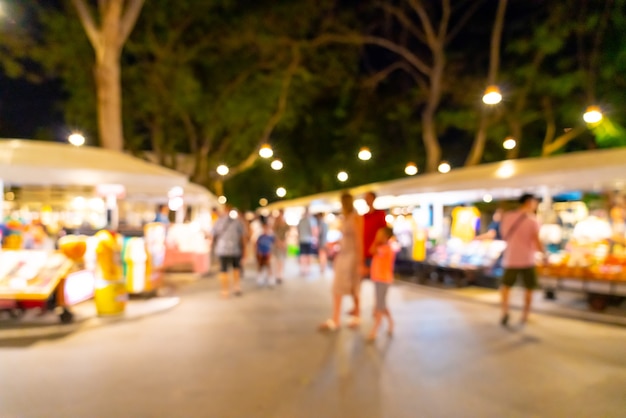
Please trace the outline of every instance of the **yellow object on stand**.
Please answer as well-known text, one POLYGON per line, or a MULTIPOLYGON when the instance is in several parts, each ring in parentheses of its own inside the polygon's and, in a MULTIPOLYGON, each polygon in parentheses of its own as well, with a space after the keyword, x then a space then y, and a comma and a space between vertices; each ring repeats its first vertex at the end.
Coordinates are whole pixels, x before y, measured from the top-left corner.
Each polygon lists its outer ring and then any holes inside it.
POLYGON ((95 235, 98 240, 96 251, 96 278, 95 301, 98 315, 118 315, 124 312, 128 296, 123 277, 120 254, 120 247, 116 239, 110 231, 102 230, 95 235))
POLYGON ((422 228, 416 226, 414 230, 413 242, 413 246, 412 257, 414 261, 421 262, 425 261, 427 252, 427 244, 428 234, 426 230, 422 228))

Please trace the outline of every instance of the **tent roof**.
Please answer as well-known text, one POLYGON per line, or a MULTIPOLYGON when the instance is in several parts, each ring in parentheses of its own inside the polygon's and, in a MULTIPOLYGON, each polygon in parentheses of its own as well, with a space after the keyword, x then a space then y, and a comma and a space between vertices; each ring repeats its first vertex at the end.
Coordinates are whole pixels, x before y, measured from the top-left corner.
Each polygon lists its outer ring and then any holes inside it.
MULTIPOLYGON (((539 193, 547 187, 554 193, 574 190, 595 191, 621 189, 626 185, 626 148, 619 148, 571 153, 552 157, 508 160, 471 167, 454 169, 448 174, 432 173, 385 182, 380 182, 349 189, 356 197, 368 191, 374 191, 380 196, 395 196, 395 206, 407 201, 406 197, 414 197, 416 201, 431 201, 436 199, 446 204, 469 202, 481 200, 485 194, 489 194, 495 199, 515 198, 524 192, 539 193)), ((318 203, 336 203, 340 192, 335 191, 274 203, 267 208, 272 209, 283 207, 303 206, 318 203)), ((394 206, 394 201, 390 203, 384 206, 394 206)))
MULTIPOLYGON (((218 200, 216 196, 203 186, 193 183, 189 183, 182 187, 184 200, 186 204, 201 205, 215 207, 219 206, 218 200)), ((131 201, 137 201, 148 202, 158 204, 164 204, 168 202, 168 197, 167 193, 160 193, 158 189, 150 188, 144 188, 142 191, 135 193, 124 200, 131 201)))
POLYGON ((166 194, 169 189, 177 186, 184 187, 188 182, 185 175, 142 160, 123 153, 89 146, 77 147, 66 144, 29 140, 0 140, 0 179, 9 184, 16 185, 80 185, 89 186, 101 184, 119 184, 124 185, 128 194, 150 189, 166 194))

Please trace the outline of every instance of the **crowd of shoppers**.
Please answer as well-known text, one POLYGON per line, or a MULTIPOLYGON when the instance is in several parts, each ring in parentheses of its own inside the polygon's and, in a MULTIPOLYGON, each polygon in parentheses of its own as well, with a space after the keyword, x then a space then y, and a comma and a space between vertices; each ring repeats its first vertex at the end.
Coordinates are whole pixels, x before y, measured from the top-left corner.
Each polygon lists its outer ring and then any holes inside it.
MULTIPOLYGON (((342 303, 345 296, 349 296, 353 302, 353 307, 348 313, 348 326, 355 327, 361 323, 361 280, 372 279, 375 291, 374 324, 368 336, 369 341, 374 341, 381 325, 386 319, 388 335, 393 333, 394 324, 387 302, 387 292, 393 280, 396 249, 392 229, 387 226, 385 212, 374 207, 376 196, 372 191, 363 196, 369 211, 359 216, 354 205, 354 198, 349 192, 341 195, 340 229, 341 237, 339 244, 340 250, 333 261, 332 308, 330 317, 319 326, 319 330, 334 331, 340 327, 342 316, 342 303)), ((522 278, 526 290, 521 321, 526 324, 530 313, 533 291, 537 285, 537 276, 535 270, 535 252, 543 252, 543 246, 539 239, 539 225, 534 215, 539 201, 533 195, 523 195, 520 200, 520 209, 506 213, 498 210, 488 232, 479 239, 501 238, 508 243, 503 258, 504 272, 501 289, 502 311, 501 324, 506 327, 509 322, 509 299, 510 289, 518 278, 522 278)), ((250 238, 250 228, 241 215, 231 207, 225 205, 225 210, 215 223, 213 234, 215 251, 220 261, 220 279, 222 287, 222 296, 241 295, 240 281, 242 264, 250 238)), ((284 267, 288 246, 288 239, 291 228, 287 223, 282 209, 275 217, 260 217, 261 231, 253 242, 260 283, 266 285, 281 284, 284 277, 284 267)), ((319 257, 319 265, 322 273, 326 271, 328 258, 326 253, 328 229, 324 214, 312 215, 307 207, 296 228, 300 270, 302 277, 310 274, 315 254, 319 257)))

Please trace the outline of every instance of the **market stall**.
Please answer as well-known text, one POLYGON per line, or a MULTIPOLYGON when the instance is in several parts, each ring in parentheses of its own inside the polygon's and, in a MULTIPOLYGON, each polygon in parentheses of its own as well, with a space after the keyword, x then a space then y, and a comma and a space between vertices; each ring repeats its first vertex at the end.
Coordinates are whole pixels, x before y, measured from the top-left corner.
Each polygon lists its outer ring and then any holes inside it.
MULTIPOLYGON (((602 236, 593 238, 607 244, 607 231, 616 230, 623 234, 626 209, 619 205, 612 205, 604 198, 604 218, 607 223, 601 228, 597 222, 591 227, 584 226, 593 212, 585 216, 582 199, 589 195, 603 196, 610 193, 623 191, 626 185, 626 148, 571 153, 547 158, 536 158, 509 160, 472 167, 456 169, 446 174, 435 173, 361 186, 349 190, 358 198, 369 190, 378 193, 376 208, 389 210, 388 221, 393 224, 397 234, 410 234, 403 241, 407 243, 403 253, 417 263, 432 264, 442 267, 454 266, 466 272, 478 266, 485 268, 503 250, 502 243, 473 243, 471 237, 479 231, 475 223, 479 216, 470 205, 514 201, 523 193, 532 193, 543 198, 539 213, 542 224, 551 226, 543 230, 542 235, 547 245, 560 252, 552 257, 553 265, 572 264, 572 259, 580 261, 580 253, 584 251, 589 259, 595 257, 594 262, 586 261, 585 268, 576 269, 579 282, 602 276, 604 280, 614 280, 618 277, 616 267, 605 267, 620 257, 616 249, 610 252, 601 246, 594 249, 601 252, 591 256, 590 244, 570 239, 579 230, 604 231, 602 236), (466 219, 465 226, 459 228, 454 225, 453 211, 458 208, 457 217, 466 219), (577 191, 579 197, 558 201, 555 197, 577 191), (551 220, 556 214, 559 218, 557 229, 551 220), (422 261, 425 240, 428 252, 422 261), (407 218, 413 218, 412 226, 407 226, 407 218), (610 279, 606 271, 614 271, 610 279)), ((272 203, 268 209, 301 207, 314 204, 335 205, 339 199, 339 191, 272 203)), ((621 283, 611 282, 612 286, 594 287, 594 293, 603 290, 609 296, 621 291, 621 283)), ((364 210, 364 202, 357 200, 354 204, 360 212, 364 210)), ((545 275, 556 270, 551 267, 541 270, 545 275)), ((610 242, 611 249, 620 247, 610 242)), ((427 270, 424 274, 428 276, 431 272, 427 270)))
POLYGON ((84 283, 93 285, 93 280, 77 281, 75 275, 71 277, 73 262, 61 253, 52 253, 44 251, 1 251, 0 256, 0 310, 4 310, 14 317, 19 317, 28 309, 39 308, 42 312, 54 310, 57 306, 63 309, 59 316, 62 322, 71 322, 72 316, 67 307, 79 302, 81 298, 79 294, 84 290, 84 283))
MULTIPOLYGON (((0 237, 5 251, 0 252, 3 267, 19 266, 32 274, 27 279, 19 281, 9 268, 4 277, 4 293, 0 293, 4 306, 24 305, 23 298, 34 297, 36 301, 49 300, 62 283, 67 291, 59 293, 55 298, 68 306, 94 296, 99 287, 94 284, 94 277, 105 276, 103 268, 98 264, 103 241, 98 238, 99 230, 124 230, 128 235, 115 234, 115 245, 119 245, 119 256, 113 264, 119 265, 120 272, 126 272, 128 277, 115 277, 131 292, 152 292, 161 277, 166 235, 153 230, 145 240, 143 224, 154 219, 156 206, 149 199, 158 199, 178 204, 172 210, 181 223, 189 208, 203 206, 207 213, 212 202, 210 193, 199 186, 190 184, 184 175, 123 153, 92 147, 76 147, 66 144, 28 140, 0 140, 0 237), (55 238, 84 233, 85 239, 84 269, 60 272, 51 279, 40 264, 47 257, 51 260, 58 260, 60 256, 53 249, 58 245, 55 238), (142 216, 133 216, 143 209, 142 216), (148 220, 144 219, 149 211, 148 220)), ((105 288, 119 293, 118 285, 109 284, 105 288)), ((114 312, 118 307, 106 308, 102 311, 114 312)))

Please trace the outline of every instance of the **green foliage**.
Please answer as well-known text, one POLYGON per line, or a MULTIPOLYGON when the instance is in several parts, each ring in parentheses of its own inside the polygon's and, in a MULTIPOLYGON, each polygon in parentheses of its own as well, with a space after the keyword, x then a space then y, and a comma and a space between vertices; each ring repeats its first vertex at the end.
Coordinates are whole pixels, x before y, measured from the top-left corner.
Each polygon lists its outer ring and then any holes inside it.
MULTIPOLYGON (((147 2, 123 53, 123 98, 126 147, 134 153, 154 151, 163 163, 172 165, 178 153, 190 154, 195 160, 194 179, 211 186, 215 165, 223 162, 233 167, 252 155, 271 126, 270 121, 276 119, 269 140, 285 167, 282 172, 273 172, 264 159, 225 183, 230 200, 250 208, 262 197, 273 199, 276 186, 286 186, 290 197, 400 177, 407 160, 424 165, 420 112, 428 99, 428 90, 404 69, 392 72, 373 86, 371 76, 397 62, 400 57, 380 47, 328 43, 312 47, 309 42, 323 34, 352 32, 380 36, 402 44, 406 29, 381 11, 376 1, 290 0, 151 0, 147 2), (359 147, 369 146, 375 157, 365 164, 356 158, 359 147), (346 169, 351 177, 346 185, 336 181, 337 170, 346 169)), ((482 111, 489 117, 484 162, 505 158, 501 143, 515 124, 522 127, 521 156, 540 155, 548 123, 554 122, 557 137, 567 129, 582 125, 581 113, 589 104, 596 104, 608 111, 604 122, 571 142, 563 150, 626 145, 623 127, 626 123, 626 0, 614 0, 599 52, 592 53, 603 20, 604 1, 587 2, 581 12, 579 1, 533 2, 509 1, 497 81, 506 99, 498 106, 485 110, 481 102, 489 61, 489 39, 496 2, 485 2, 456 39, 449 43, 442 101, 436 119, 445 158, 462 161, 475 136, 482 111)), ((93 73, 93 51, 68 1, 48 2, 26 0, 18 3, 29 25, 2 26, 0 33, 0 68, 8 77, 58 80, 64 88, 62 103, 66 124, 94 137, 97 125, 93 73)), ((422 57, 427 49, 418 40, 403 44, 422 57)), ((389 4, 408 8, 407 0, 397 0, 389 4)))

